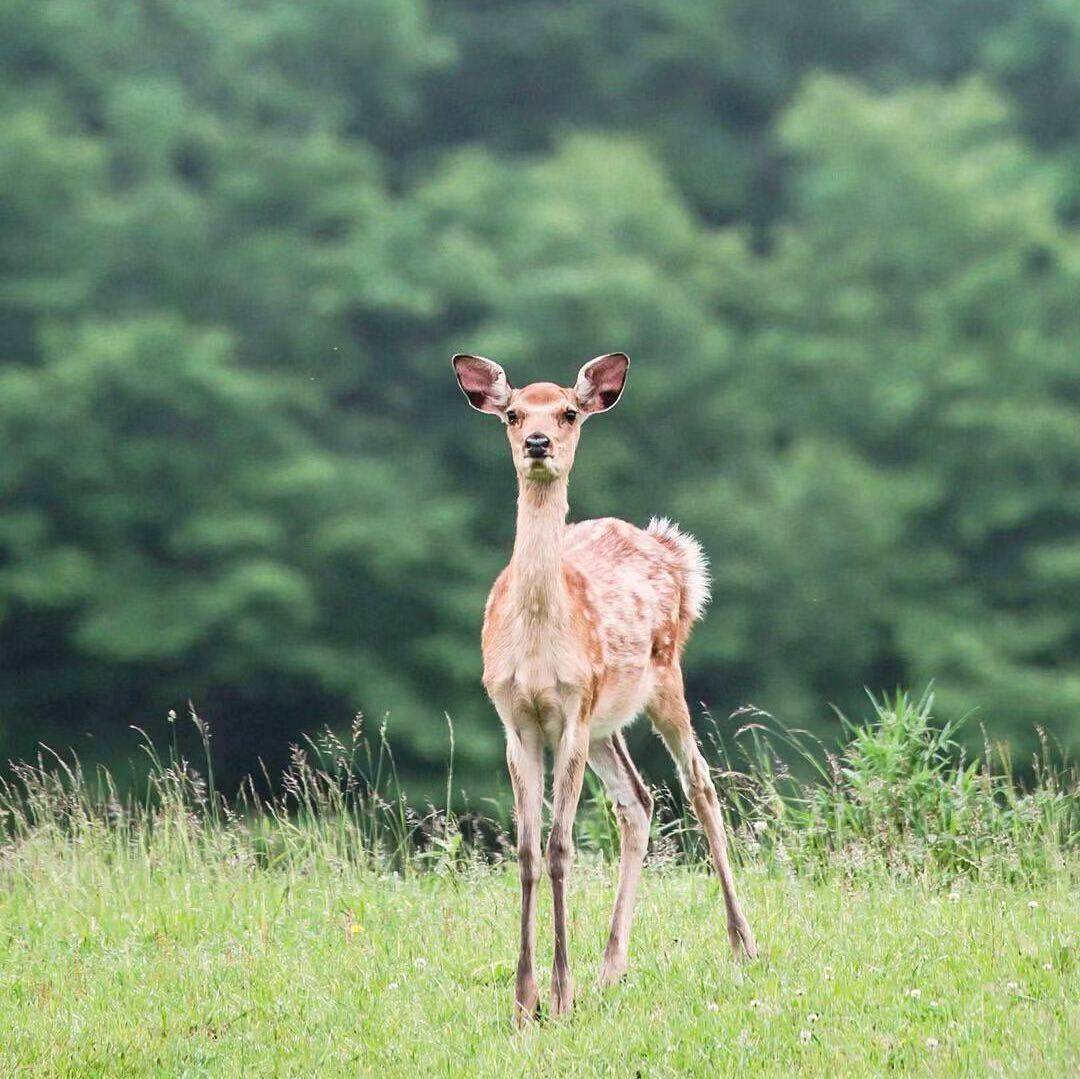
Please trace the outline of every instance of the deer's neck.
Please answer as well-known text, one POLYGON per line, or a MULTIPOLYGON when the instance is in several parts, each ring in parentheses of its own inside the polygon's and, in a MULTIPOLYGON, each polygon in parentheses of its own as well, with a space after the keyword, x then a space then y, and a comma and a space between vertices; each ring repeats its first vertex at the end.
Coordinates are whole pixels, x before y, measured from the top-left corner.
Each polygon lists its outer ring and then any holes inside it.
POLYGON ((516 533, 511 566, 511 588, 514 601, 522 615, 532 621, 560 620, 566 616, 568 603, 562 565, 562 557, 568 509, 567 480, 564 476, 545 484, 519 480, 516 533))

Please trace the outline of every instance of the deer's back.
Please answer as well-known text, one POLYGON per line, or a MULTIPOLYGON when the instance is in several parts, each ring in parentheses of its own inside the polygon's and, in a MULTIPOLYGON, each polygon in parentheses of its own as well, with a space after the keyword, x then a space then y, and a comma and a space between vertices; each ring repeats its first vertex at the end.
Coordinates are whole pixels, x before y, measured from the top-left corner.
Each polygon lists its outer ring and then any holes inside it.
POLYGON ((678 553, 652 534, 614 517, 585 521, 569 526, 563 557, 588 582, 588 595, 596 615, 606 665, 617 669, 649 659, 669 660, 681 641, 680 613, 684 571, 678 553))

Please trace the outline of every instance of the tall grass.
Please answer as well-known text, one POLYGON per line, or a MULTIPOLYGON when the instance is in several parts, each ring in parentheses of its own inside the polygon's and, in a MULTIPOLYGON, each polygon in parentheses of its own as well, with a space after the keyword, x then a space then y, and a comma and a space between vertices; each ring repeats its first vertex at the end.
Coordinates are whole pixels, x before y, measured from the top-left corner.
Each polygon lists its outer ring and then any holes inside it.
MULTIPOLYGON (((209 729, 191 713, 204 753, 199 768, 180 752, 175 736, 163 751, 139 731, 149 766, 144 784, 122 795, 111 773, 99 768, 86 775, 78 759, 42 748, 36 761, 13 763, 0 782, 0 870, 18 874, 60 859, 67 868, 244 867, 297 873, 365 867, 381 872, 441 872, 473 862, 509 857, 508 820, 451 811, 452 757, 445 806, 410 807, 400 787, 385 724, 370 732, 359 717, 343 737, 329 730, 294 747, 282 776, 251 778, 229 799, 214 786, 209 729)), ((786 729, 758 711, 734 735, 731 751, 723 748, 714 723, 708 740, 720 761, 716 779, 727 807, 736 859, 798 874, 877 871, 1033 881, 1063 866, 1076 847, 1080 822, 1077 771, 1044 740, 1026 783, 1017 778, 1006 749, 987 743, 984 754, 970 758, 956 739, 956 725, 933 723, 931 693, 916 700, 900 691, 893 698, 871 699, 872 713, 860 723, 843 718, 844 744, 830 751, 805 732, 786 729)), ((680 795, 660 789, 651 857, 702 864, 702 845, 680 795)), ((598 785, 593 784, 579 820, 579 843, 605 857, 617 853, 617 829, 598 785)))
POLYGON ((1080 827, 1077 768, 1039 731, 1041 752, 1033 758, 1028 780, 1018 778, 1006 745, 991 743, 984 733, 984 754, 971 757, 957 737, 961 723, 936 724, 932 719, 933 695, 929 689, 918 699, 899 689, 893 697, 870 698, 871 716, 858 723, 840 715, 845 738, 836 750, 827 749, 806 732, 783 729, 762 715, 740 729, 735 738, 745 768, 732 774, 731 794, 744 847, 805 871, 835 870, 838 865, 854 873, 868 865, 903 873, 933 871, 974 876, 992 875, 1015 881, 1035 879, 1058 867, 1077 844, 1080 827), (788 762, 795 758, 813 777, 808 781, 796 781, 788 762))

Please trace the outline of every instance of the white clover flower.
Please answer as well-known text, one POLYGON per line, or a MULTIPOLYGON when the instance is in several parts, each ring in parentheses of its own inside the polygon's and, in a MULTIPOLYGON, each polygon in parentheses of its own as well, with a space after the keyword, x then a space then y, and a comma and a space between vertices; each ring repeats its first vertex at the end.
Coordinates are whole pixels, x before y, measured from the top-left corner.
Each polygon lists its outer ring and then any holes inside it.
POLYGON ((1014 980, 1011 980, 1006 983, 1006 989, 1010 991, 1017 991, 1021 988, 1018 982, 1014 980))
POLYGON ((1035 899, 1031 899, 1028 904, 1029 909, 1038 909, 1039 905, 1035 899))
POLYGON ((752 1009, 757 1009, 762 1006, 762 1002, 759 999, 755 998, 749 1002, 749 1007, 752 1009))
POLYGON ((718 1013, 720 1009, 718 1003, 714 1001, 708 1001, 706 1004, 706 1009, 711 1012, 718 1013))
POLYGON ((813 1024, 817 1023, 820 1017, 819 1014, 815 1012, 808 1013, 807 1019, 808 1023, 813 1024))
POLYGON ((396 991, 399 987, 399 983, 395 981, 389 983, 388 988, 391 991, 396 991))
POLYGON ((421 969, 427 966, 427 959, 423 957, 417 957, 413 963, 414 967, 421 969))
POLYGON ((1053 971, 1053 964, 1050 962, 1045 962, 1043 965, 1043 969, 1046 971, 1053 971))
POLYGON ((917 988, 909 988, 906 992, 906 996, 911 999, 918 1000, 921 996, 921 989, 917 988))
POLYGON ((937 1039, 933 1037, 926 1038, 926 1046, 930 1051, 935 1050, 939 1047, 939 1043, 937 1039))
POLYGON ((799 1038, 801 1043, 809 1043, 812 1038, 812 1034, 810 1030, 806 1029, 802 1029, 799 1033, 799 1038))

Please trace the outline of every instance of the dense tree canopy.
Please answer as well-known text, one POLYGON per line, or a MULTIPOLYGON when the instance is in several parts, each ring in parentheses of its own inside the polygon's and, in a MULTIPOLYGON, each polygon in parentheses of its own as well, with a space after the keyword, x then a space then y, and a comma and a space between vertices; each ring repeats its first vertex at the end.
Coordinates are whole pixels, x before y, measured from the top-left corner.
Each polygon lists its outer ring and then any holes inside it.
POLYGON ((751 700, 792 724, 828 731, 830 702, 856 707, 861 689, 934 679, 947 716, 976 709, 990 731, 1024 749, 1036 722, 1075 743, 1080 702, 1080 180, 1080 9, 1065 0, 972 0, 936 6, 857 2, 392 0, 6 0, 0 13, 0 669, 0 749, 25 753, 37 738, 112 752, 128 727, 194 701, 213 723, 228 778, 277 754, 302 730, 388 712, 400 767, 417 777, 444 766, 447 712, 455 719, 460 773, 481 791, 501 738, 479 690, 478 626, 484 597, 511 544, 514 480, 499 429, 463 408, 446 361, 459 348, 498 357, 517 380, 570 377, 584 358, 619 347, 636 359, 624 402, 586 431, 571 492, 574 515, 673 516, 702 539, 713 561, 716 600, 687 657, 693 694, 720 715, 751 700))

